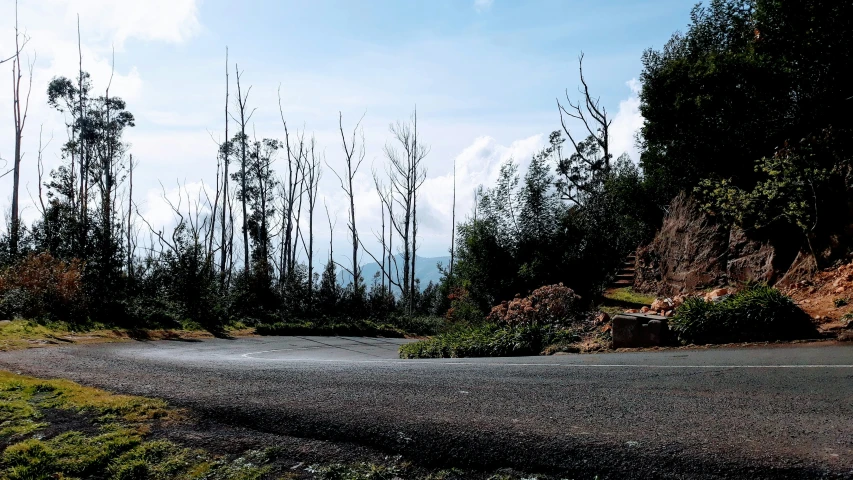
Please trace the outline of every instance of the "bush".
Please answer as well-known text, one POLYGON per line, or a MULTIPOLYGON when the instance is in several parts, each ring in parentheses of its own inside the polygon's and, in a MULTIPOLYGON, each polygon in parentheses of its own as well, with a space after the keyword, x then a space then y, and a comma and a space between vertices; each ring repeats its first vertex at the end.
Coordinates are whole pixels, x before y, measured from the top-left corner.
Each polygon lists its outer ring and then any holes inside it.
POLYGON ((790 299, 777 290, 766 285, 750 285, 742 291, 717 303, 706 302, 701 298, 688 298, 669 322, 670 327, 684 343, 702 344, 754 341, 789 340, 814 337, 816 331, 808 316, 790 299))
POLYGON ((304 335, 330 335, 353 336, 370 336, 402 338, 405 333, 397 328, 386 324, 378 324, 368 321, 335 322, 317 323, 311 321, 278 322, 270 324, 260 324, 255 327, 255 332, 260 335, 276 335, 281 336, 304 335))
POLYGON ((427 340, 407 344, 400 347, 400 357, 408 359, 425 358, 495 357, 504 356, 534 355, 539 353, 542 342, 540 328, 532 326, 527 326, 515 328, 501 328, 493 324, 480 325, 442 334, 427 340))
POLYGON ((445 314, 445 318, 450 321, 459 324, 479 324, 483 322, 484 316, 481 310, 472 299, 468 289, 461 287, 455 287, 448 296, 450 303, 450 307, 445 314))
POLYGON ((516 298, 508 302, 504 301, 499 305, 492 308, 487 320, 494 323, 512 326, 521 325, 546 325, 569 324, 573 323, 578 319, 580 297, 571 289, 561 283, 557 285, 543 286, 533 291, 527 298, 516 298))
POLYGON ((400 358, 408 359, 429 358, 497 357, 539 355, 545 346, 555 343, 563 343, 576 340, 576 335, 572 330, 549 326, 529 325, 521 325, 510 327, 493 324, 482 324, 484 325, 461 327, 426 340, 402 345, 399 350, 400 358))
POLYGON ((78 261, 65 262, 54 258, 48 253, 30 254, 14 265, 0 272, 0 316, 56 320, 77 320, 78 313, 83 311, 82 263, 78 261))

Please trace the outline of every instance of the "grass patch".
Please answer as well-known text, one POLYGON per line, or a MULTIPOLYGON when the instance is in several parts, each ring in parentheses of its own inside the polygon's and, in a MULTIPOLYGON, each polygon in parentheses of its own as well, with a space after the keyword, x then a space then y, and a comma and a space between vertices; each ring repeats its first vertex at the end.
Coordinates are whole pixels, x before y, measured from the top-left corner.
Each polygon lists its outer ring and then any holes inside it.
POLYGON ((238 458, 229 460, 213 456, 202 450, 188 448, 166 440, 147 438, 152 422, 178 422, 182 416, 182 411, 170 408, 161 400, 114 394, 101 390, 82 386, 66 380, 43 380, 0 371, 0 447, 4 448, 0 460, 0 478, 11 480, 60 478, 153 479, 261 479, 270 469, 266 453, 250 451, 238 458), (69 412, 62 416, 77 429, 63 429, 64 425, 51 425, 52 412, 57 410, 69 412))
POLYGON ((630 287, 623 288, 606 290, 602 295, 603 299, 626 304, 643 305, 647 306, 652 304, 656 300, 654 296, 649 295, 636 292, 630 287))
MULTIPOLYGON (((194 338, 213 338, 212 334, 198 326, 186 323, 183 329, 133 329, 111 328, 98 324, 77 325, 60 322, 50 322, 44 323, 31 320, 17 319, 9 321, 0 321, 0 350, 13 350, 54 345, 85 343, 98 343, 124 341, 132 339, 139 340, 179 339, 194 338)), ((238 323, 224 328, 222 334, 230 336, 250 335, 254 331, 238 323)))
POLYGON ((302 322, 277 322, 273 324, 261 324, 255 327, 255 332, 260 335, 276 335, 283 336, 302 335, 331 336, 335 335, 346 336, 373 336, 378 337, 401 338, 405 336, 406 332, 394 326, 386 324, 379 324, 369 321, 361 321, 326 323, 317 323, 309 321, 302 322))
POLYGON ((719 302, 706 302, 701 298, 696 297, 688 298, 669 322, 669 326, 682 343, 702 344, 759 341, 790 340, 817 337, 817 332, 809 317, 790 299, 774 288, 759 284, 747 286, 744 290, 719 302))
POLYGON ((349 463, 332 462, 304 465, 279 446, 251 449, 238 454, 215 455, 205 450, 159 438, 153 438, 151 432, 154 426, 168 426, 185 419, 184 412, 171 408, 162 400, 113 394, 64 380, 43 380, 0 371, 0 480, 93 478, 115 480, 155 479, 160 480, 250 480, 271 478, 292 479, 311 478, 323 480, 390 480, 396 478, 431 480, 460 480, 474 478, 484 480, 518 480, 524 478, 557 479, 553 477, 524 475, 519 472, 497 472, 493 474, 453 469, 438 470, 413 464, 399 456, 349 463))
POLYGON ((575 332, 569 329, 556 329, 550 326, 530 326, 500 327, 494 324, 486 324, 478 326, 467 326, 437 335, 429 339, 402 345, 398 351, 401 359, 431 358, 496 357, 511 356, 538 355, 546 345, 566 345, 579 339, 575 332))

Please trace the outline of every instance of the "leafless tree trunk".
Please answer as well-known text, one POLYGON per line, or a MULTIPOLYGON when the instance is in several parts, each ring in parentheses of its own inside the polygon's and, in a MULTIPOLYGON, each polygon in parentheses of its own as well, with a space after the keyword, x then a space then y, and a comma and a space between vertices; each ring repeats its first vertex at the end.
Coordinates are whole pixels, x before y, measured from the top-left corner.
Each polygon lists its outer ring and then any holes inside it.
MULTIPOLYGON (((329 229, 330 233, 329 246, 329 262, 334 261, 333 250, 334 228, 331 217, 329 213, 328 206, 324 196, 324 207, 326 212, 329 229)), ((335 223, 336 225, 337 217, 335 223)))
MULTIPOLYGON (((80 151, 79 159, 80 165, 79 171, 80 179, 79 209, 80 235, 80 251, 85 252, 87 248, 88 234, 88 187, 89 183, 88 172, 88 154, 82 130, 82 125, 77 125, 78 133, 77 137, 80 151)), ((78 14, 78 90, 79 105, 78 118, 82 120, 85 116, 84 99, 86 89, 84 85, 82 63, 82 49, 80 29, 80 19, 78 14)))
POLYGON ((453 169, 453 186, 452 209, 452 224, 451 239, 450 258, 449 273, 448 275, 451 280, 453 279, 453 271, 455 259, 455 214, 456 192, 456 161, 454 158, 453 169))
POLYGON ((417 246, 415 238, 417 234, 416 205, 418 190, 426 178, 426 171, 420 164, 430 150, 418 143, 415 112, 411 124, 398 122, 391 125, 390 129, 395 139, 402 148, 402 153, 390 144, 386 144, 384 151, 389 161, 388 174, 392 191, 383 200, 390 212, 395 202, 403 211, 397 216, 391 215, 391 225, 402 241, 403 264, 403 281, 399 286, 401 294, 410 314, 412 313, 412 302, 416 285, 415 272, 416 262, 414 258, 417 246))
POLYGON ((344 153, 346 169, 344 178, 329 166, 340 182, 340 186, 347 196, 349 201, 349 215, 348 226, 352 239, 352 268, 349 272, 353 278, 353 292, 360 292, 361 273, 358 258, 359 239, 356 224, 354 198, 353 180, 365 157, 363 129, 361 133, 361 145, 358 144, 357 137, 363 116, 354 127, 349 143, 342 125, 342 113, 339 112, 339 129, 341 136, 344 153))
MULTIPOLYGON (((584 76, 582 63, 584 56, 582 52, 579 58, 579 75, 582 86, 579 90, 583 97, 581 101, 575 102, 571 101, 566 90, 567 108, 561 104, 558 98, 557 103, 562 127, 573 146, 575 152, 572 156, 573 161, 580 163, 593 176, 606 175, 610 172, 612 155, 609 149, 609 129, 613 120, 609 117, 605 108, 601 106, 598 97, 593 98, 590 93, 589 88, 584 76), (584 148, 580 148, 579 143, 584 139, 577 140, 566 123, 564 116, 581 121, 589 137, 593 137, 600 151, 602 157, 593 157, 587 154, 584 148)), ((586 186, 567 175, 568 188, 562 190, 564 199, 579 204, 583 202, 582 196, 586 186)))
POLYGON ((315 153, 316 141, 313 136, 310 142, 310 151, 311 161, 307 163, 307 173, 306 177, 308 200, 308 245, 306 252, 308 263, 308 301, 309 309, 313 308, 313 289, 314 285, 313 274, 313 253, 314 233, 313 226, 314 214, 319 187, 319 182, 322 176, 322 171, 319 156, 315 153))
POLYGON ((132 154, 129 157, 129 167, 128 203, 127 224, 127 269, 128 277, 133 278, 133 259, 135 247, 132 234, 132 216, 133 194, 133 177, 134 167, 135 167, 132 154))
MULTIPOLYGON (((230 210, 229 199, 229 181, 230 145, 229 130, 229 115, 228 110, 230 90, 229 86, 228 53, 228 48, 226 47, 225 77, 226 81, 225 110, 225 134, 223 146, 220 153, 223 165, 222 192, 221 231, 220 250, 220 287, 222 292, 225 292, 227 286, 226 281, 226 266, 228 247, 227 227, 226 218, 226 210, 230 210)), ((233 244, 233 235, 229 241, 233 244)))
MULTIPOLYGON (((13 93, 13 110, 15 130, 15 139, 13 165, 13 183, 10 234, 10 253, 13 257, 17 255, 20 229, 19 206, 20 172, 20 166, 22 155, 22 138, 28 111, 29 99, 32 87, 33 69, 33 63, 29 63, 29 77, 28 88, 22 111, 21 92, 22 69, 20 55, 22 48, 20 42, 22 35, 19 31, 18 24, 17 0, 15 6, 15 53, 12 65, 13 93)), ((24 44, 26 40, 24 35, 24 44)))
POLYGON ((247 274, 251 273, 251 261, 249 253, 249 248, 248 229, 247 222, 248 218, 247 209, 247 189, 246 180, 247 154, 246 150, 247 144, 246 126, 254 112, 254 109, 247 114, 246 110, 248 97, 251 90, 251 85, 247 90, 245 97, 242 93, 241 86, 241 73, 235 64, 236 79, 238 94, 239 121, 241 134, 240 142, 241 152, 241 181, 242 225, 244 249, 244 267, 247 274))

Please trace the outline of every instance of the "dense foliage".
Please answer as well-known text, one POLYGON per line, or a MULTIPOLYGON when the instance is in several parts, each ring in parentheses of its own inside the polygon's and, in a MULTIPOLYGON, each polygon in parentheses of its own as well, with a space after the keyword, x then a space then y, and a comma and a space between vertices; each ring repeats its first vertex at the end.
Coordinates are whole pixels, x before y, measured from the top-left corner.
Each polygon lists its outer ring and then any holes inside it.
POLYGON ((669 323, 670 327, 682 342, 697 344, 813 338, 816 332, 809 317, 790 299, 776 289, 758 283, 747 288, 718 302, 706 302, 702 297, 693 297, 686 299, 669 323))
POLYGON ((662 50, 647 50, 643 57, 641 112, 645 120, 642 130, 642 167, 663 203, 671 198, 670 190, 690 190, 705 178, 727 178, 736 187, 751 188, 761 175, 753 168, 755 160, 770 156, 787 141, 796 142, 831 125, 844 130, 850 125, 848 100, 853 94, 846 72, 853 58, 853 25, 849 22, 853 9, 850 3, 819 0, 788 2, 776 0, 712 0, 708 4, 695 6, 687 32, 675 34, 662 50))
MULTIPOLYGON (((639 243, 650 238, 654 228, 643 215, 643 209, 647 202, 639 169, 625 156, 620 157, 609 171, 587 185, 582 203, 565 202, 558 193, 559 180, 551 173, 561 162, 560 153, 564 140, 558 131, 551 134, 549 146, 533 157, 523 179, 518 173, 518 166, 513 161, 502 165, 496 186, 478 190, 478 202, 470 219, 460 225, 457 246, 458 258, 453 278, 447 279, 463 289, 471 303, 484 315, 493 305, 517 295, 525 295, 542 285, 564 283, 588 299, 594 298, 612 278, 616 268, 639 243)), ((595 149, 594 143, 585 148, 595 149)))

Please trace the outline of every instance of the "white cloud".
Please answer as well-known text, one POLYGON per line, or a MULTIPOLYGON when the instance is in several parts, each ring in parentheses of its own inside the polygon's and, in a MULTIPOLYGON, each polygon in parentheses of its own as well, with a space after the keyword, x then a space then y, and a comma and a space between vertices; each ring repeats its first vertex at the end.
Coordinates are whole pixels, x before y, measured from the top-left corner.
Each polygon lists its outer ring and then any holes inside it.
POLYGON ((197 0, 155 0, 133 1, 97 0, 52 0, 44 3, 43 7, 51 12, 62 12, 66 25, 69 20, 76 21, 76 15, 80 15, 82 26, 87 30, 96 34, 107 44, 114 44, 119 50, 127 39, 131 38, 179 43, 191 37, 201 29, 197 16, 197 0))
MULTIPOLYGON (((27 222, 36 214, 29 201, 27 190, 36 191, 38 182, 34 167, 35 153, 38 149, 38 131, 43 127, 45 142, 53 135, 53 140, 44 155, 45 170, 49 172, 60 164, 59 150, 65 139, 65 128, 61 114, 52 110, 46 103, 45 92, 53 76, 75 77, 79 66, 77 19, 79 13, 83 69, 91 74, 95 94, 102 95, 112 76, 110 95, 123 97, 131 106, 145 102, 143 74, 133 65, 112 70, 112 51, 120 52, 127 40, 157 41, 173 43, 185 41, 200 30, 197 14, 198 0, 147 0, 143 2, 104 0, 45 0, 35 2, 20 2, 18 9, 19 27, 30 39, 21 62, 34 62, 32 86, 28 116, 23 139, 24 154, 22 174, 22 214, 27 222)), ((0 2, 0 39, 0 58, 12 54, 11 41, 14 37, 15 2, 0 2)), ((11 184, 8 175, 0 184, 0 204, 6 209, 10 202, 11 184)), ((10 111, 12 102, 11 88, 0 88, 0 111, 10 111)), ((0 118, 0 131, 12 131, 11 116, 0 118)), ((8 145, 0 144, 0 158, 11 157, 8 145)), ((172 123, 183 121, 175 118, 172 123)))
POLYGON ((616 158, 623 153, 628 153, 636 164, 639 160, 639 152, 636 145, 636 135, 643 124, 644 120, 639 110, 640 103, 639 94, 641 86, 639 82, 635 79, 631 79, 626 84, 632 92, 630 97, 624 100, 619 103, 619 109, 613 120, 610 130, 610 148, 616 158))
POLYGON ((474 8, 479 12, 483 12, 489 10, 492 6, 495 0, 474 0, 474 8))

